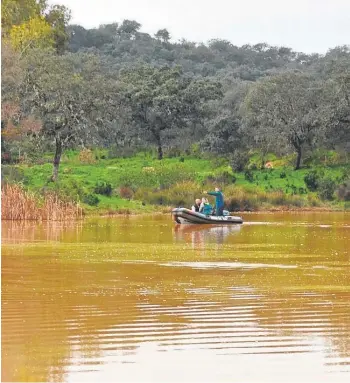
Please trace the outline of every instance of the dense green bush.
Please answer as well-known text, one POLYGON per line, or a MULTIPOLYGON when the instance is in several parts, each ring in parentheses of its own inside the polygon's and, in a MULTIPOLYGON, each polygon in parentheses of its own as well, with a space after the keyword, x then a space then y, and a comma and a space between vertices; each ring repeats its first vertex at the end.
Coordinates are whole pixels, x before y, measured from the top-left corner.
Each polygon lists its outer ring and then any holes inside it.
POLYGON ((111 184, 103 181, 97 182, 94 188, 94 193, 107 196, 110 197, 112 193, 112 188, 111 184))
POLYGON ((252 171, 250 170, 246 170, 244 174, 245 181, 246 179, 249 182, 253 182, 254 180, 254 175, 252 171))
POLYGON ((304 180, 305 183, 307 187, 310 191, 316 191, 318 187, 320 178, 319 174, 316 171, 312 171, 305 175, 304 180))
POLYGON ((241 172, 245 169, 248 164, 249 160, 249 155, 247 152, 239 150, 235 150, 230 159, 230 165, 234 173, 235 172, 241 172))
POLYGON ((69 179, 61 179, 56 183, 50 185, 50 187, 57 191, 62 197, 65 196, 70 198, 71 200, 76 201, 80 200, 86 192, 86 189, 83 184, 82 181, 75 179, 71 178, 69 179))
POLYGON ((91 206, 97 206, 100 200, 99 199, 95 194, 91 193, 87 193, 82 196, 82 202, 91 206))
POLYGON ((334 193, 336 189, 336 184, 334 180, 330 178, 324 178, 319 181, 318 188, 318 193, 321 199, 326 200, 332 200, 334 197, 334 193))

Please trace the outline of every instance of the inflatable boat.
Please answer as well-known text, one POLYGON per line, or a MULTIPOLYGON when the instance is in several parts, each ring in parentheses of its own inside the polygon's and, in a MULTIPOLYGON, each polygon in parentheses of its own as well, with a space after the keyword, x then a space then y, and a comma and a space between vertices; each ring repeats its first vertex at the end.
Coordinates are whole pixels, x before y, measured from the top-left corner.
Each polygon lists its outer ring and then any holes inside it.
POLYGON ((241 217, 226 215, 222 216, 218 216, 206 215, 184 208, 176 208, 172 210, 172 215, 176 223, 181 224, 226 224, 224 225, 231 224, 242 224, 243 222, 241 217))

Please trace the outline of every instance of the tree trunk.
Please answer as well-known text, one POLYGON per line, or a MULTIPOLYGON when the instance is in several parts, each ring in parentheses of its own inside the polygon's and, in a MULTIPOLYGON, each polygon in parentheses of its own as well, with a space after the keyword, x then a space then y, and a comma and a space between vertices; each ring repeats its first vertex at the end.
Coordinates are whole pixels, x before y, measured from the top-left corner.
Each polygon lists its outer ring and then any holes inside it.
POLYGON ((300 145, 297 149, 297 157, 295 169, 296 170, 300 169, 302 154, 302 149, 300 145))
POLYGON ((52 182, 56 182, 56 181, 58 177, 58 173, 60 162, 61 157, 62 153, 62 141, 58 138, 56 138, 55 143, 56 141, 55 157, 54 155, 53 166, 53 171, 52 176, 51 178, 52 182))
POLYGON ((163 152, 161 140, 160 133, 158 133, 156 134, 156 138, 158 149, 158 160, 162 160, 163 158, 163 152))
POLYGON ((261 169, 264 169, 265 167, 265 161, 266 153, 263 148, 261 155, 261 169))
POLYGON ((163 158, 163 152, 161 144, 159 142, 158 147, 158 160, 162 160, 163 158))

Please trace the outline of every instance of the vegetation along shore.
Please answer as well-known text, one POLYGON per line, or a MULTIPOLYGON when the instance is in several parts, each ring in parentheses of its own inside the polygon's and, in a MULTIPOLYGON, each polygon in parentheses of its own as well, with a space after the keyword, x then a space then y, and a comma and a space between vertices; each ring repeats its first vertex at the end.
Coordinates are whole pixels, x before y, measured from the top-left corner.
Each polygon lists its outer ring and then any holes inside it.
POLYGON ((28 219, 60 220, 81 218, 84 214, 116 214, 164 212, 175 206, 189 206, 205 191, 217 185, 223 188, 227 209, 231 211, 253 211, 287 209, 318 209, 349 210, 350 190, 350 46, 331 47, 326 54, 308 54, 263 43, 252 45, 237 46, 226 40, 214 39, 206 43, 198 43, 185 40, 173 41, 169 30, 161 29, 153 36, 142 31, 142 26, 135 20, 126 20, 90 29, 70 24, 70 11, 64 6, 29 0, 19 9, 15 0, 7 0, 2 3, 2 159, 2 219, 28 219))

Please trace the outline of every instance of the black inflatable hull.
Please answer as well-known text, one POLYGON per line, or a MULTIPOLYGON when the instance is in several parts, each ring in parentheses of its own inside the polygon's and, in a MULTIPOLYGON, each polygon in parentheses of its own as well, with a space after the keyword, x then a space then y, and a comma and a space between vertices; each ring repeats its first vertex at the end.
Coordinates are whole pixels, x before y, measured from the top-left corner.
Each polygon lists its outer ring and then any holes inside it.
POLYGON ((214 216, 210 216, 195 212, 185 208, 177 208, 172 210, 172 214, 176 223, 181 224, 226 224, 224 225, 231 224, 242 224, 244 220, 240 217, 234 216, 219 216, 221 217, 214 216))

